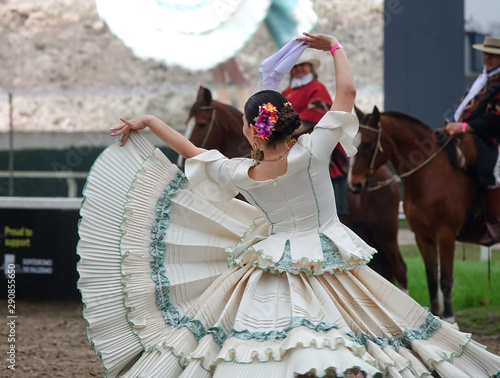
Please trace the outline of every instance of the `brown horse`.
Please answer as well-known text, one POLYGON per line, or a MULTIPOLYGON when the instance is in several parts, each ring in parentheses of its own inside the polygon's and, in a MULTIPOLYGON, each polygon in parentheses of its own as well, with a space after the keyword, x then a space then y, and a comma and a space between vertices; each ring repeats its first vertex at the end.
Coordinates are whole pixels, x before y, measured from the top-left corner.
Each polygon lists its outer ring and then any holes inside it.
MULTIPOLYGON (((400 197, 399 188, 397 184, 393 182, 377 191, 357 195, 349 192, 348 196, 349 216, 340 216, 341 221, 349 227, 370 245, 378 250, 370 264, 374 270, 392 282, 397 281, 402 289, 407 290, 406 265, 401 256, 397 242, 399 205, 400 197)), ((196 145, 209 149, 217 149, 228 157, 248 156, 251 148, 242 132, 242 113, 231 107, 212 100, 211 92, 206 88, 200 87, 196 101, 192 106, 189 114, 187 130, 185 136, 196 145)), ((392 173, 384 166, 373 179, 378 181, 391 179, 392 173)))
POLYGON ((475 206, 476 186, 472 176, 467 171, 452 164, 446 151, 447 145, 451 146, 449 137, 445 135, 440 137, 428 126, 414 118, 397 112, 379 112, 375 106, 373 113, 365 117, 357 142, 358 153, 351 161, 349 186, 359 192, 369 186, 368 179, 374 170, 390 161, 403 182, 404 188, 403 205, 405 214, 409 224, 415 234, 416 242, 424 260, 432 313, 443 316, 447 320, 453 320, 451 294, 453 283, 453 266, 455 241, 458 237, 461 241, 477 242, 485 227, 479 221, 463 228, 475 206), (466 235, 461 229, 468 230, 466 235), (440 298, 439 289, 444 297, 440 298))
MULTIPOLYGON (((250 156, 251 147, 242 133, 242 113, 234 107, 213 100, 211 93, 207 88, 200 87, 198 93, 196 102, 191 106, 188 117, 186 128, 185 137, 189 139, 194 145, 207 149, 216 149, 222 152, 225 156, 232 157, 250 156)), ((178 166, 183 167, 182 157, 179 157, 178 166)))

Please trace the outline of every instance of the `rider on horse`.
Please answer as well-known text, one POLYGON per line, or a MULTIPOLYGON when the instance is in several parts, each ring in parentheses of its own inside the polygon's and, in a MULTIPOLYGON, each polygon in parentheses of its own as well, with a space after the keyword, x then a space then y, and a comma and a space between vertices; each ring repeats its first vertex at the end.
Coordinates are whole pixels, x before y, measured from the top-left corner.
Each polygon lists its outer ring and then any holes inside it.
POLYGON ((483 44, 474 44, 473 48, 483 52, 483 61, 484 68, 482 73, 477 79, 461 101, 454 115, 454 122, 447 124, 446 129, 451 135, 467 131, 472 133, 477 152, 477 171, 480 187, 486 187, 486 209, 487 231, 479 243, 485 245, 491 245, 500 241, 500 162, 498 146, 500 141, 500 38, 486 36, 483 44))

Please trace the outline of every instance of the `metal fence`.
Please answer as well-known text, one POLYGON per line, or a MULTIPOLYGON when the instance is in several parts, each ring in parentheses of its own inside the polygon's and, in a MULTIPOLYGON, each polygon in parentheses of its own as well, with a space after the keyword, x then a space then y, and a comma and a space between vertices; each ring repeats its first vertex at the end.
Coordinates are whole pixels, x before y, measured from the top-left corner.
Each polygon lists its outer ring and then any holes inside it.
POLYGON ((88 177, 88 172, 62 171, 0 171, 0 178, 8 178, 12 179, 21 178, 52 179, 65 179, 67 184, 68 189, 68 193, 67 197, 78 197, 77 189, 78 190, 76 179, 84 179, 88 177))

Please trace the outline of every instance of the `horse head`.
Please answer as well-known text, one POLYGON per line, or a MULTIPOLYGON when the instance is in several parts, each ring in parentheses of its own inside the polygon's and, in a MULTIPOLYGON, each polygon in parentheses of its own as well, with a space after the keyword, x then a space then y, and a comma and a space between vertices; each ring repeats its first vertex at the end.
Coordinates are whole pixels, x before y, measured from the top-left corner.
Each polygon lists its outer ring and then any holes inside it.
POLYGON ((218 147, 220 143, 218 141, 223 135, 214 131, 214 127, 216 123, 217 110, 216 103, 212 98, 212 95, 209 89, 204 87, 200 86, 195 103, 191 106, 187 120, 185 137, 198 147, 210 149, 218 147))
MULTIPOLYGON (((186 129, 184 136, 197 146, 202 148, 219 150, 221 153, 230 158, 249 154, 250 146, 242 132, 242 127, 243 123, 242 118, 243 114, 237 109, 229 105, 224 104, 213 99, 210 90, 200 85, 195 103, 191 106, 187 120, 186 129)), ((183 164, 183 160, 180 156, 178 164, 181 168, 183 164)))
POLYGON ((360 126, 359 131, 354 140, 354 144, 358 151, 356 155, 350 158, 349 163, 348 182, 348 186, 351 191, 355 193, 360 193, 366 189, 368 181, 378 169, 381 166, 387 162, 388 158, 382 145, 382 138, 381 115, 377 107, 375 106, 372 113, 364 116, 360 121, 360 126))

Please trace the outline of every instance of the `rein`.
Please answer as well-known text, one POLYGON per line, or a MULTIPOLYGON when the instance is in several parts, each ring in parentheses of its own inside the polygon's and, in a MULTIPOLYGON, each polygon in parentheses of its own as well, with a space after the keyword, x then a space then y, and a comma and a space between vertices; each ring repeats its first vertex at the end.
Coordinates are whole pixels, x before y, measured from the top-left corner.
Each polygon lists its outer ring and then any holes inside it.
POLYGON ((216 109, 214 105, 210 106, 203 106, 198 109, 199 110, 212 110, 211 117, 208 130, 200 146, 200 148, 205 148, 206 143, 212 131, 216 118, 216 109))
MULTIPOLYGON (((394 182, 402 182, 403 180, 422 168, 435 158, 448 145, 452 138, 448 137, 446 141, 442 144, 438 150, 437 150, 423 162, 409 171, 403 173, 399 175, 396 175, 389 179, 379 182, 374 186, 366 188, 367 191, 374 191, 382 188, 389 185, 394 182)), ((381 144, 382 128, 380 121, 379 120, 378 128, 375 128, 360 124, 359 127, 377 133, 377 144, 370 162, 368 178, 374 173, 374 165, 375 161, 378 151, 383 152, 383 149, 381 144)))

